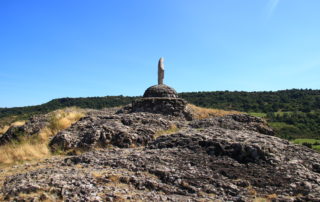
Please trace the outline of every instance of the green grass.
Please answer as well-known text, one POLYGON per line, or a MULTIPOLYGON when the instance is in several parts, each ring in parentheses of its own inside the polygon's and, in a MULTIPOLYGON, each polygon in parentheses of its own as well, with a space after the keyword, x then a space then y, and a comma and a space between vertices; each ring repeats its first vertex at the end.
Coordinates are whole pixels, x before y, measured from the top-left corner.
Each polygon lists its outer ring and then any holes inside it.
POLYGON ((295 126, 282 122, 269 122, 269 124, 272 128, 277 129, 279 129, 287 127, 288 128, 293 127, 295 126))
POLYGON ((293 113, 292 111, 284 112, 280 111, 278 112, 274 112, 275 115, 278 115, 283 116, 285 114, 289 115, 293 113))
MULTIPOLYGON (((248 112, 248 114, 254 116, 258 117, 265 118, 267 117, 267 113, 257 112, 248 112)), ((294 112, 284 112, 278 111, 280 112, 272 112, 276 115, 283 116, 284 114, 288 114, 289 115, 293 113, 294 112)))
POLYGON ((320 140, 318 139, 309 139, 305 138, 303 139, 296 139, 292 141, 292 142, 296 144, 299 144, 303 145, 301 144, 306 143, 311 144, 312 149, 316 150, 316 151, 320 152, 320 145, 317 144, 320 144, 320 140), (315 144, 317 145, 314 145, 315 144))
POLYGON ((320 145, 312 145, 312 149, 314 149, 319 152, 320 152, 320 145))
POLYGON ((265 118, 266 117, 266 113, 250 112, 247 114, 254 116, 262 118, 265 118))
POLYGON ((317 142, 320 143, 320 140, 318 139, 296 139, 292 141, 294 142, 293 143, 297 144, 308 143, 313 144, 317 142))

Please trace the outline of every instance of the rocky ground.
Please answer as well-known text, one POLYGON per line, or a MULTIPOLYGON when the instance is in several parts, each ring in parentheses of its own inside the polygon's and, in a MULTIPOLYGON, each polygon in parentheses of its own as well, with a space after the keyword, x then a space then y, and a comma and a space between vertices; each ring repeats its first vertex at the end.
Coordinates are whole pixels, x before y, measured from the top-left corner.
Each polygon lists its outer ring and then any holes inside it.
MULTIPOLYGON (((66 151, 69 155, 54 156, 41 162, 22 164, 0 170, 0 180, 3 184, 1 191, 2 200, 21 201, 123 201, 252 201, 320 201, 320 154, 306 147, 292 144, 285 140, 272 136, 272 131, 262 119, 241 114, 188 121, 183 118, 143 112, 127 113, 123 110, 103 110, 99 111, 91 110, 87 115, 67 129, 57 134, 50 142, 50 146, 53 152, 66 151), (75 151, 83 151, 80 155, 75 151)), ((30 130, 31 135, 35 133, 29 120, 25 126, 24 131, 30 130)), ((43 118, 33 124, 35 128, 44 127, 43 118)), ((6 137, 13 133, 9 131, 6 137)))

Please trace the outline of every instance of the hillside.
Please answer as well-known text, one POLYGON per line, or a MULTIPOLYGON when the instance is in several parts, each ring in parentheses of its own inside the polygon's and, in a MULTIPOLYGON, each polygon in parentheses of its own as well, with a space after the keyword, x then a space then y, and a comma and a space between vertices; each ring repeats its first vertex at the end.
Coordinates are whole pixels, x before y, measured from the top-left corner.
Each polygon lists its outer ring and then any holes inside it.
MULTIPOLYGON (((203 108, 191 104, 180 98, 172 87, 161 84, 148 88, 143 98, 133 100, 131 104, 121 107, 97 109, 81 109, 91 107, 101 108, 109 104, 117 105, 121 102, 115 99, 122 99, 122 103, 129 102, 131 98, 113 97, 112 102, 106 98, 59 99, 37 107, 39 112, 25 108, 32 117, 28 119, 10 124, 0 135, 0 182, 2 186, 0 193, 0 200, 11 201, 216 201, 320 201, 320 154, 311 149, 274 136, 274 131, 264 119, 240 111, 203 108), (63 105, 77 105, 81 107, 70 107, 47 113, 42 112, 63 105)), ((296 120, 295 124, 301 121, 299 113, 316 113, 316 109, 309 112, 279 112, 255 112, 257 116, 271 116, 278 121, 296 120)), ((190 93, 190 97, 195 97, 196 93, 190 93)), ((314 147, 316 142, 312 142, 309 146, 314 147)), ((19 115, 9 117, 17 119, 19 115)), ((285 122, 270 122, 281 124, 285 122)))
POLYGON ((46 103, 40 105, 23 107, 4 108, 0 108, 0 120, 6 117, 15 116, 15 119, 25 119, 30 117, 36 114, 42 114, 59 109, 73 106, 83 108, 99 109, 124 105, 128 104, 133 101, 137 97, 119 96, 106 96, 104 97, 97 97, 75 98, 61 98, 52 100, 46 103))
MULTIPOLYGON (((313 90, 294 89, 290 90, 253 92, 233 91, 198 92, 191 92, 179 93, 179 97, 180 97, 195 105, 208 108, 215 108, 229 110, 227 109, 248 112, 276 112, 281 111, 285 112, 290 111, 294 111, 309 112, 313 110, 320 109, 320 90, 313 90)), ((118 106, 127 104, 138 97, 122 96, 107 96, 105 97, 70 98, 65 98, 55 99, 47 103, 41 105, 25 107, 5 108, 0 108, 0 118, 9 115, 17 115, 27 113, 47 112, 59 108, 74 106, 85 108, 101 109, 101 108, 118 106)))
MULTIPOLYGON (((256 116, 266 118, 276 131, 277 136, 288 139, 307 138, 320 139, 320 127, 318 123, 320 122, 320 90, 314 90, 292 89, 272 92, 268 91, 262 92, 232 92, 228 91, 206 92, 198 92, 180 93, 179 96, 191 103, 203 107, 230 110, 235 110, 249 113, 256 116)), ((66 107, 75 106, 83 108, 101 109, 107 107, 123 106, 130 103, 137 97, 119 96, 108 96, 104 97, 68 98, 55 99, 47 103, 40 105, 27 107, 5 108, 0 108, 0 128, 14 121, 28 118, 35 114, 40 114, 47 113, 54 110, 66 107)))

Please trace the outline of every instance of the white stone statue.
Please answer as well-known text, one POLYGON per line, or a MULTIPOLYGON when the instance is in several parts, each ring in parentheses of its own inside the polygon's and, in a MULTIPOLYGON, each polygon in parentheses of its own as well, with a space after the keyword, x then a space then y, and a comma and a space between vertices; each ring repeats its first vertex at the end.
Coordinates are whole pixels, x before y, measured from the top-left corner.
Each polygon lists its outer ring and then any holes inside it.
POLYGON ((164 66, 163 61, 164 63, 164 59, 162 56, 159 60, 158 65, 158 85, 164 84, 163 83, 164 77, 164 66))

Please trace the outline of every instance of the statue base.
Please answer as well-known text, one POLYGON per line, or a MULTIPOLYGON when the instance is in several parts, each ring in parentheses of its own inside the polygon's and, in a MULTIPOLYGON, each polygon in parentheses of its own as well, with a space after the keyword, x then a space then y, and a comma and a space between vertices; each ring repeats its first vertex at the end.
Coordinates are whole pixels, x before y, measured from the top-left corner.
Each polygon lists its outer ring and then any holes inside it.
POLYGON ((185 100, 178 98, 153 97, 149 97, 147 98, 143 98, 136 100, 132 102, 131 110, 129 111, 134 112, 145 112, 156 113, 165 115, 178 116, 186 118, 187 120, 191 120, 192 116, 186 109, 187 102, 185 100))

